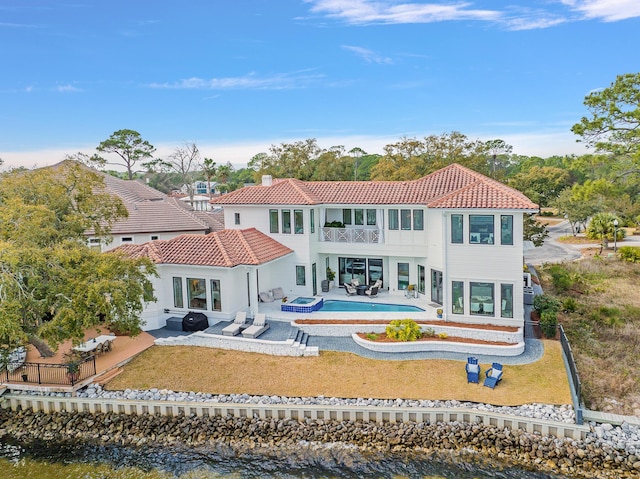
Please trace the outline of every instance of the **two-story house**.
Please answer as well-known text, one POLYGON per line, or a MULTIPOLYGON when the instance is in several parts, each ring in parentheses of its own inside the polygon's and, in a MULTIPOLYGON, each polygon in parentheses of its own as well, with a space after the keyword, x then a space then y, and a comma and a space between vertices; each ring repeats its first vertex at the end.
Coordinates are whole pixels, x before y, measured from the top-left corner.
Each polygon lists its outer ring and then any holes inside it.
MULTIPOLYGON (((312 182, 293 179, 274 180, 266 175, 261 185, 245 187, 212 200, 213 204, 223 207, 225 228, 255 235, 253 244, 232 245, 223 243, 239 239, 217 233, 218 239, 208 245, 217 251, 213 256, 221 258, 230 251, 241 248, 246 256, 226 265, 223 261, 197 262, 205 253, 203 246, 177 238, 156 246, 180 252, 176 257, 166 261, 158 253, 149 255, 158 263, 161 278, 158 282, 160 302, 149 310, 146 319, 149 324, 161 325, 166 316, 188 311, 193 304, 210 317, 231 318, 240 309, 257 309, 258 293, 279 286, 290 297, 316 295, 329 267, 335 272, 338 286, 355 278, 364 284, 382 280, 389 299, 413 289, 418 297, 442 308, 445 319, 464 322, 519 326, 523 325, 523 215, 537 212, 538 207, 521 193, 481 174, 455 163, 424 177, 411 181, 370 181, 312 182), (200 304, 190 301, 199 295, 206 300, 200 304), (213 294, 218 294, 220 307, 215 309, 213 294), (274 253, 258 257, 257 251, 274 253)), ((143 254, 138 248, 130 254, 143 254)))

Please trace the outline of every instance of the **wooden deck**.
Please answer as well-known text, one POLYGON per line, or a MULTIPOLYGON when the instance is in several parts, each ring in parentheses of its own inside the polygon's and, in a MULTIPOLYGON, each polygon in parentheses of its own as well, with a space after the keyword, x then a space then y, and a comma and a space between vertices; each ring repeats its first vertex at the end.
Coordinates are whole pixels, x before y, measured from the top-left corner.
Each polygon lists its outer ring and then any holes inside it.
MULTIPOLYGON (((41 384, 29 382, 8 382, 0 387, 0 391, 4 385, 9 390, 32 390, 44 392, 74 392, 83 387, 104 377, 128 362, 137 355, 154 345, 155 338, 147 333, 143 332, 136 337, 122 336, 117 336, 110 351, 96 355, 96 375, 77 383, 73 386, 65 386, 49 384, 41 384)), ((64 364, 66 360, 66 354, 71 351, 73 344, 68 340, 58 346, 55 356, 48 358, 41 357, 37 349, 31 345, 27 345, 27 356, 26 361, 30 363, 51 364, 64 364)), ((84 340, 96 337, 102 334, 110 334, 106 329, 86 330, 84 340)))

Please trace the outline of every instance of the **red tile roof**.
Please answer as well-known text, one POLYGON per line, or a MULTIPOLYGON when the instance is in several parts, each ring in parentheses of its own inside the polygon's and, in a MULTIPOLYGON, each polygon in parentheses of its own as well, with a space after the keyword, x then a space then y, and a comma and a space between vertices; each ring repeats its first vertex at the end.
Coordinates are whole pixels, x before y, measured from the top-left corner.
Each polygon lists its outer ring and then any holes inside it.
POLYGON ((290 254, 292 250, 253 228, 242 230, 225 230, 204 235, 184 234, 168 240, 161 240, 151 241, 140 245, 130 244, 120 246, 112 251, 121 252, 131 257, 147 257, 158 264, 176 264, 227 267, 234 267, 240 265, 260 265, 290 254))
POLYGON ((538 210, 538 206, 520 192, 461 165, 452 164, 425 177, 410 181, 329 181, 311 182, 294 179, 274 180, 272 186, 251 186, 240 189, 213 199, 212 203, 222 205, 312 205, 318 204, 397 205, 421 204, 431 208, 476 208, 538 210))

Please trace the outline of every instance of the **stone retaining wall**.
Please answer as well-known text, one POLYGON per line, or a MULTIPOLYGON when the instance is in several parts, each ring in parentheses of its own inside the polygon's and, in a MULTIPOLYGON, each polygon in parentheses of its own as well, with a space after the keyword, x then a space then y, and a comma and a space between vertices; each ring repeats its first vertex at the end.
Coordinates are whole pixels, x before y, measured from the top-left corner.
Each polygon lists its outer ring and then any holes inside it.
POLYGON ((202 332, 196 332, 190 335, 156 339, 155 344, 159 346, 197 346, 239 351, 260 353, 275 356, 319 356, 319 351, 317 347, 312 347, 295 343, 293 339, 289 339, 284 341, 273 341, 256 339, 233 336, 224 336, 209 334, 202 332))
POLYGON ((479 354, 497 356, 517 356, 523 353, 525 348, 525 342, 504 346, 498 345, 490 345, 474 343, 455 342, 451 340, 443 341, 434 340, 430 341, 387 342, 367 341, 356 334, 352 334, 352 339, 359 345, 369 350, 380 352, 389 352, 393 353, 408 352, 443 351, 449 352, 466 353, 472 350, 474 354, 479 354))
MULTIPOLYGON (((530 433, 519 428, 520 419, 510 418, 511 423, 477 423, 476 411, 457 412, 455 419, 446 412, 433 411, 434 416, 429 422, 420 422, 419 416, 409 422, 375 422, 355 417, 349 419, 328 417, 308 418, 294 415, 295 407, 266 417, 259 416, 260 408, 247 407, 235 409, 234 405, 221 406, 220 414, 199 416, 188 404, 156 405, 173 409, 173 415, 133 414, 133 403, 122 402, 124 415, 117 411, 95 412, 87 410, 98 405, 84 399, 80 404, 70 401, 63 404, 75 404, 74 409, 47 413, 28 410, 0 411, 0 437, 9 436, 27 445, 30 441, 45 440, 60 443, 64 441, 129 446, 162 445, 213 448, 223 444, 232 448, 240 455, 245 452, 272 454, 277 450, 299 451, 305 445, 332 444, 326 453, 334 455, 339 444, 362 451, 407 452, 426 454, 435 451, 448 451, 455 454, 469 453, 478 460, 491 460, 493 464, 512 464, 539 471, 561 473, 572 477, 623 478, 639 477, 640 459, 634 455, 595 443, 572 439, 560 439, 548 436, 544 432, 530 433)), ((389 420, 404 412, 397 411, 389 416, 389 420)), ((9 400, 15 407, 17 398, 10 396, 9 400)))

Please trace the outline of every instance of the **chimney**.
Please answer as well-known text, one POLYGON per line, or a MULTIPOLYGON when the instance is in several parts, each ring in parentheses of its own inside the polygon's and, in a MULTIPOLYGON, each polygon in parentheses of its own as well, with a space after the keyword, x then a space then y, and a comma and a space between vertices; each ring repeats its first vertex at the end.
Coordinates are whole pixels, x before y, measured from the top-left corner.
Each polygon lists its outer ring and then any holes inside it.
POLYGON ((272 186, 272 176, 270 175, 263 175, 262 178, 262 186, 272 186))

